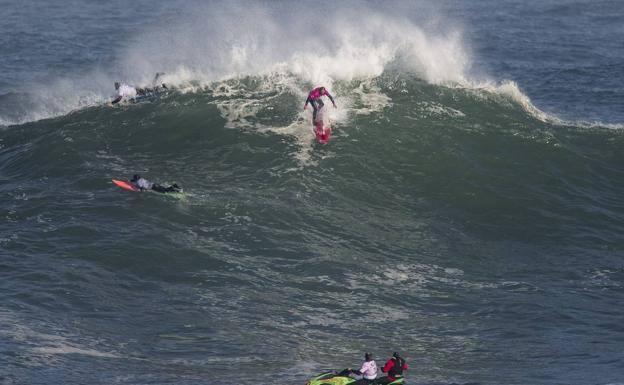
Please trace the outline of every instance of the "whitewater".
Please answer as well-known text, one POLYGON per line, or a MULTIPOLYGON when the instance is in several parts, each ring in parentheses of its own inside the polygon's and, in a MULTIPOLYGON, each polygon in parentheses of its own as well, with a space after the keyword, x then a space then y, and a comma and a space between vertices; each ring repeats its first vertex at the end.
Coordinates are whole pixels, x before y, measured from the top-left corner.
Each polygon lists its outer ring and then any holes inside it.
POLYGON ((305 87, 311 84, 325 84, 330 88, 334 83, 377 78, 389 67, 396 72, 411 73, 431 84, 472 89, 505 95, 541 119, 549 119, 548 115, 536 108, 513 80, 493 80, 480 72, 471 73, 471 53, 462 38, 461 25, 442 25, 433 21, 440 16, 433 7, 420 5, 418 12, 427 11, 425 27, 405 16, 404 11, 417 12, 405 4, 395 3, 395 9, 383 12, 366 3, 346 3, 322 14, 295 12, 293 8, 270 3, 246 4, 239 2, 223 2, 210 5, 194 4, 188 11, 172 15, 165 14, 156 26, 148 26, 114 52, 106 69, 100 66, 72 69, 71 74, 55 77, 45 74, 51 80, 29 84, 25 88, 9 87, 10 92, 1 95, 5 105, 0 116, 0 124, 11 125, 58 116, 81 109, 105 104, 114 92, 110 84, 120 80, 141 86, 150 84, 155 73, 164 72, 163 80, 181 92, 199 92, 221 87, 220 83, 248 77, 261 77, 267 90, 284 89, 305 100, 305 87))

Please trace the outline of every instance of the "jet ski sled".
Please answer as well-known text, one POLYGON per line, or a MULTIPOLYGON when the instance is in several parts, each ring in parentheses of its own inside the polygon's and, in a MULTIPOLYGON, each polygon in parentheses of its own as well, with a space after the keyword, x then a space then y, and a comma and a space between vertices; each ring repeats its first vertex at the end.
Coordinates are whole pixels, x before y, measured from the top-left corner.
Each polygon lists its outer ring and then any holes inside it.
MULTIPOLYGON (((328 371, 320 374, 306 382, 306 385, 347 385, 355 383, 357 379, 350 377, 348 368, 339 372, 337 371, 328 371)), ((398 385, 404 385, 404 378, 397 378, 394 382, 386 383, 387 377, 380 377, 371 384, 398 385)))

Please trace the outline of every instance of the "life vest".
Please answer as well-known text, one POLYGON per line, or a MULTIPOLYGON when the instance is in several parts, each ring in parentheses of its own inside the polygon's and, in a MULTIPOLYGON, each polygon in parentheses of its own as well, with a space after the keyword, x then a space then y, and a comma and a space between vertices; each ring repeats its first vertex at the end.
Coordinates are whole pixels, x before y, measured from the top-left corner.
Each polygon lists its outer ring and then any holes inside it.
POLYGON ((403 367, 405 363, 405 361, 401 358, 393 358, 394 362, 394 364, 392 368, 388 371, 388 376, 395 378, 397 377, 401 377, 403 373, 403 367))

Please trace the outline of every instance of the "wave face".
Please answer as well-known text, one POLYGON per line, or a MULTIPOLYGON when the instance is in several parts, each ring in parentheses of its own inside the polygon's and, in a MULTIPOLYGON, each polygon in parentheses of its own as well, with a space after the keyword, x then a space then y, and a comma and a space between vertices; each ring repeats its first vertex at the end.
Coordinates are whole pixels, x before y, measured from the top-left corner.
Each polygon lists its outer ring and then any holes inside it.
MULTIPOLYGON (((521 70, 526 56, 483 64, 491 56, 489 31, 522 36, 518 26, 485 6, 417 3, 343 3, 331 9, 294 6, 290 3, 137 4, 136 10, 112 11, 118 4, 97 6, 99 14, 110 15, 110 24, 88 36, 101 42, 114 30, 124 44, 100 49, 101 62, 80 64, 71 75, 33 75, 23 90, 1 77, 0 179, 2 224, 0 228, 0 341, 4 380, 10 383, 141 383, 210 384, 231 382, 254 384, 300 383, 328 367, 357 366, 363 351, 373 351, 379 363, 398 349, 410 362, 410 383, 611 384, 621 381, 623 270, 624 190, 621 119, 588 101, 589 118, 557 110, 558 102, 544 103, 551 90, 536 91, 539 82, 521 70), (109 83, 120 78, 136 84, 148 84, 155 71, 164 71, 172 92, 142 102, 106 107, 109 83), (320 83, 329 86, 339 108, 326 104, 334 135, 327 146, 315 143, 309 113, 302 109, 307 90, 320 83), (177 183, 185 188, 184 196, 124 192, 110 183, 111 178, 127 178, 136 172, 157 183, 177 183), (157 23, 131 24, 143 6, 157 23), (483 16, 483 25, 475 27, 471 20, 483 16)), ((580 4, 542 3, 540 11, 502 2, 515 15, 556 13, 563 25, 578 17, 580 4)), ((61 15, 48 3, 40 7, 55 20, 76 19, 85 9, 61 15)), ((85 16, 84 24, 61 30, 70 38, 98 20, 85 16)), ((22 20, 25 10, 11 10, 9 20, 22 20)), ((93 45, 75 48, 83 57, 93 45)), ((542 27, 556 35, 560 25, 542 27)), ((537 60, 536 74, 548 67, 537 60)))

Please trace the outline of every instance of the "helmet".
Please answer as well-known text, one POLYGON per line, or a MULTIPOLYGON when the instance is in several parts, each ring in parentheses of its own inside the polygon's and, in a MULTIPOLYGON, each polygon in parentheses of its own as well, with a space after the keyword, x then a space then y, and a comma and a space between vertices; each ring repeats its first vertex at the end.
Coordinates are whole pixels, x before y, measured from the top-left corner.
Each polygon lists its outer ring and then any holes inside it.
POLYGON ((368 352, 366 352, 365 355, 365 360, 372 360, 373 356, 372 353, 368 352))
POLYGON ((400 358, 400 357, 399 353, 395 351, 394 353, 393 351, 393 357, 396 358, 400 358))
POLYGON ((119 89, 120 85, 120 84, 119 82, 115 82, 114 85, 115 89, 119 89))
POLYGON ((134 174, 132 180, 132 181, 136 181, 140 179, 140 175, 136 174, 134 174))

